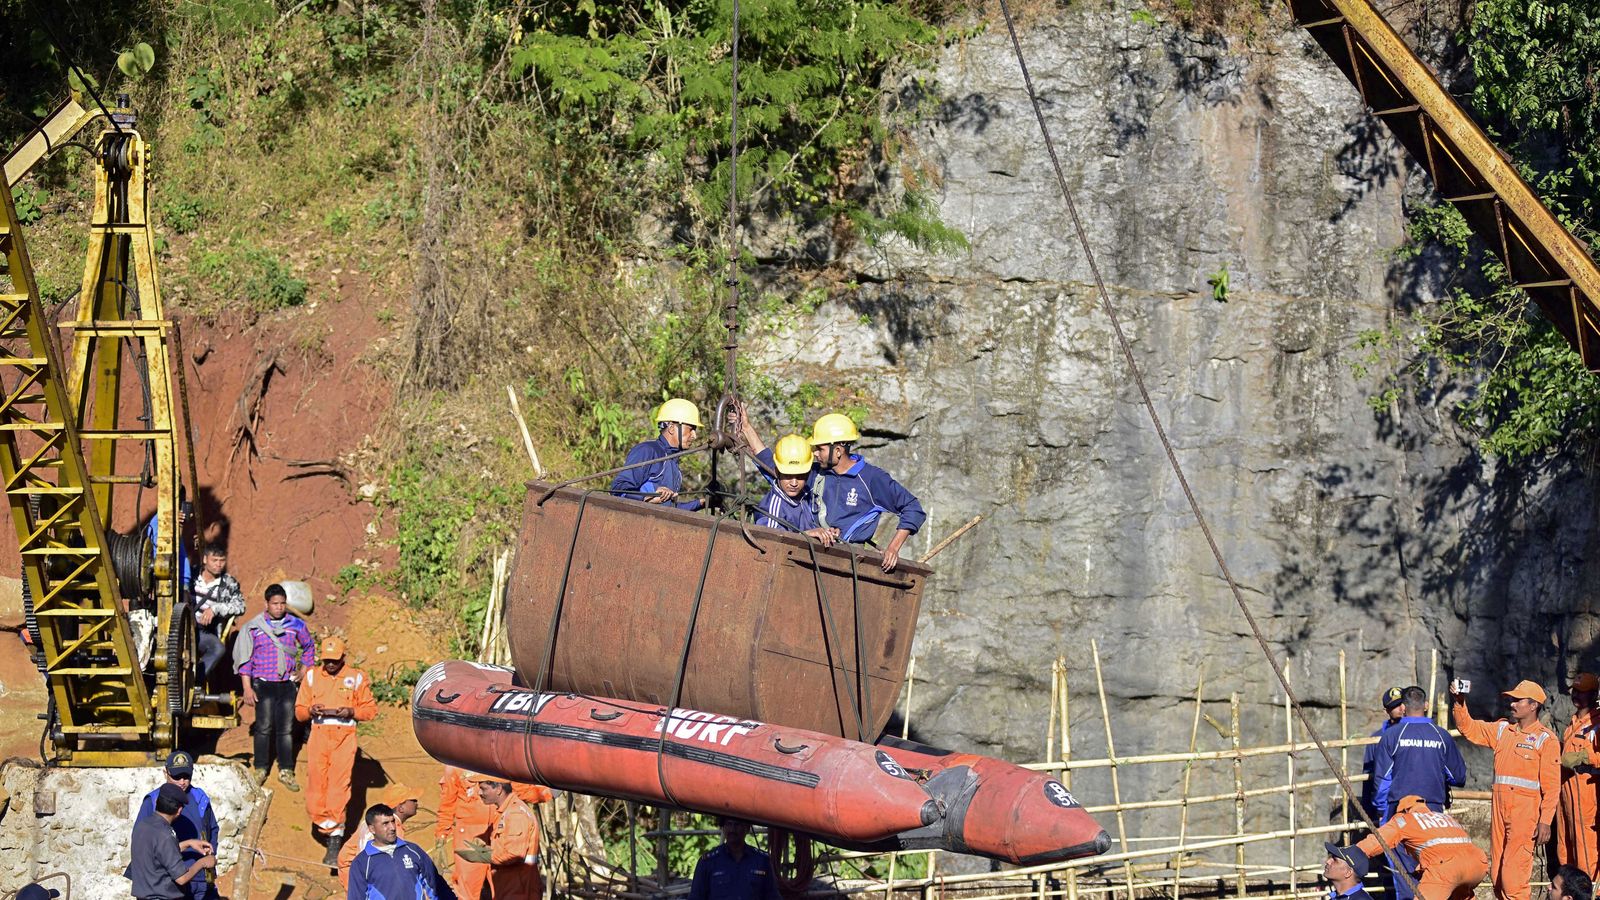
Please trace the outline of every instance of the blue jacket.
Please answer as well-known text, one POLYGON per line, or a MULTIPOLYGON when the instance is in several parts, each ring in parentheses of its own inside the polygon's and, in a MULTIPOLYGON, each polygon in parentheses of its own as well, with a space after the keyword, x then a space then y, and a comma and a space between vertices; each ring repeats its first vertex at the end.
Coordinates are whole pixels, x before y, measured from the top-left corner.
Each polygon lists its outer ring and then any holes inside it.
POLYGON ((1467 769, 1459 749, 1447 731, 1425 716, 1406 716, 1384 731, 1377 746, 1374 773, 1377 779, 1375 802, 1385 821, 1392 816, 1394 804, 1408 795, 1418 795, 1434 809, 1444 809, 1449 802, 1449 787, 1462 787, 1466 782, 1467 769))
POLYGON ((687 900, 780 900, 775 873, 767 854, 748 845, 744 849, 740 859, 735 859, 724 844, 704 855, 696 866, 687 900))
POLYGON ((774 528, 782 531, 803 532, 819 527, 820 523, 816 507, 816 501, 812 488, 813 473, 807 473, 806 484, 798 498, 791 498, 778 489, 775 482, 776 469, 772 451, 769 447, 761 451, 756 458, 762 475, 772 486, 761 502, 755 521, 757 525, 774 528))
POLYGON ((346 899, 351 900, 457 900, 453 890, 435 868, 431 859, 415 844, 399 838, 392 853, 386 853, 369 842, 352 861, 346 899))
MULTIPOLYGON (((209 797, 203 789, 192 785, 189 789, 189 800, 171 826, 179 842, 199 838, 217 846, 219 842, 219 824, 209 797)), ((213 893, 202 872, 184 886, 191 898, 203 898, 213 893)), ((135 823, 147 816, 155 815, 155 801, 159 792, 159 787, 149 792, 144 798, 135 817, 135 823)), ((186 866, 196 860, 202 858, 202 854, 194 850, 183 850, 181 855, 186 866)))
POLYGON ((897 528, 916 533, 924 523, 926 516, 917 498, 881 469, 868 463, 858 454, 851 454, 852 465, 845 474, 814 469, 813 484, 818 501, 819 519, 824 526, 838 528, 841 541, 848 543, 866 543, 874 536, 881 513, 889 512, 898 517, 897 528))
MULTIPOLYGON (((668 444, 663 436, 659 436, 655 439, 638 444, 627 453, 625 463, 631 465, 652 460, 661 460, 655 464, 626 469, 615 476, 610 491, 628 499, 644 500, 659 487, 665 487, 675 492, 681 491, 683 487, 683 478, 678 459, 661 459, 679 451, 668 444)), ((681 509, 694 510, 701 508, 703 500, 696 500, 675 502, 671 505, 681 509)))
MULTIPOLYGON (((1373 819, 1380 824, 1384 821, 1382 810, 1376 803, 1378 780, 1375 770, 1378 748, 1378 743, 1365 745, 1362 766, 1363 772, 1367 777, 1362 786, 1360 804, 1373 819)), ((1370 736, 1380 738, 1395 721, 1385 718, 1384 722, 1370 736)))

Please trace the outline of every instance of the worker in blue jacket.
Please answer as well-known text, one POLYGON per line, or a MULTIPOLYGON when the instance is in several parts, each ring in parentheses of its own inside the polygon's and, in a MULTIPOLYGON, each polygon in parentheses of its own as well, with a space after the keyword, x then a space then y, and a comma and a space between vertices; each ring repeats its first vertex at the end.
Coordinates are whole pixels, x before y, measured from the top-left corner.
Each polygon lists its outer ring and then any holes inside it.
POLYGON ((346 896, 347 900, 457 900, 456 895, 423 848, 398 837, 397 819, 392 808, 383 803, 369 807, 363 818, 372 840, 352 860, 346 896))
POLYGON ((808 535, 826 546, 831 546, 838 541, 838 529, 823 527, 818 516, 816 496, 813 491, 814 467, 812 450, 807 439, 797 434, 790 434, 780 437, 773 448, 767 448, 749 421, 743 404, 735 403, 732 419, 743 437, 743 448, 752 455, 762 476, 771 487, 759 504, 755 521, 757 525, 808 535))
MULTIPOLYGON (((1431 809, 1444 810, 1449 804, 1451 787, 1461 787, 1466 783, 1467 768, 1459 749, 1447 730, 1427 717, 1427 694, 1420 686, 1410 686, 1403 690, 1404 717, 1383 732, 1376 749, 1374 774, 1377 779, 1375 802, 1382 814, 1380 824, 1393 817, 1399 799, 1414 795, 1421 798, 1431 809)), ((1396 900, 1409 900, 1414 894, 1407 879, 1397 877, 1394 884, 1396 900)), ((1417 861, 1403 850, 1395 848, 1407 870, 1414 873, 1417 861)))
POLYGON ((697 407, 687 399, 675 398, 665 401, 658 409, 654 418, 659 434, 654 440, 642 442, 628 452, 625 463, 630 466, 616 475, 611 486, 611 493, 653 504, 663 504, 686 510, 697 510, 705 506, 702 499, 679 502, 677 498, 683 487, 683 477, 678 458, 663 458, 690 447, 702 425, 697 407), (653 461, 651 465, 638 465, 653 461))
MULTIPOLYGON (((220 828, 210 798, 204 790, 192 784, 193 768, 193 756, 186 751, 178 750, 169 755, 164 768, 165 784, 171 784, 186 794, 187 801, 171 826, 180 843, 196 840, 203 841, 215 850, 219 845, 220 828)), ((203 872, 183 886, 192 900, 202 900, 217 896, 211 879, 203 872)), ((146 794, 135 817, 135 822, 148 815, 155 815, 156 802, 161 786, 146 794)), ((181 854, 185 863, 191 863, 205 855, 195 849, 184 849, 181 854)))
POLYGON ((812 488, 818 499, 819 518, 823 526, 838 529, 840 542, 863 544, 871 541, 882 513, 891 512, 897 517, 897 530, 883 553, 881 567, 886 573, 895 569, 904 542, 923 525, 926 515, 916 497, 883 470, 866 462, 860 455, 851 452, 851 445, 861 437, 854 422, 844 414, 832 413, 817 419, 809 439, 816 468, 812 488))
MULTIPOLYGON (((1367 776, 1362 786, 1361 806, 1376 823, 1381 824, 1384 820, 1383 811, 1376 802, 1378 778, 1375 772, 1378 744, 1374 743, 1364 747, 1363 764, 1363 772, 1367 776)), ((1385 717, 1383 724, 1369 736, 1379 737, 1404 716, 1403 687, 1388 687, 1381 696, 1385 717)))

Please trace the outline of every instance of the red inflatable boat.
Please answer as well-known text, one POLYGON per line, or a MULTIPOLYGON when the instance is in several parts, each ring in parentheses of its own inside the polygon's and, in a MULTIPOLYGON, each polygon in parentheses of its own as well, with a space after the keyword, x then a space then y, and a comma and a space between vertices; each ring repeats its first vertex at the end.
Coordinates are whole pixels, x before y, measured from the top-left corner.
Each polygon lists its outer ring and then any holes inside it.
POLYGON ((542 693, 514 685, 512 670, 459 661, 435 664, 416 684, 412 707, 414 729, 422 748, 439 761, 517 781, 743 818, 813 835, 832 843, 864 844, 937 823, 943 814, 940 805, 884 749, 827 735, 691 710, 676 710, 662 735, 667 710, 575 694, 542 693))
POLYGON ((1025 865, 1043 864, 1104 853, 1111 843, 1108 835, 1060 782, 1048 775, 985 756, 956 753, 886 736, 877 744, 943 804, 945 815, 938 823, 900 834, 872 847, 881 850, 912 850, 941 849, 1025 865))

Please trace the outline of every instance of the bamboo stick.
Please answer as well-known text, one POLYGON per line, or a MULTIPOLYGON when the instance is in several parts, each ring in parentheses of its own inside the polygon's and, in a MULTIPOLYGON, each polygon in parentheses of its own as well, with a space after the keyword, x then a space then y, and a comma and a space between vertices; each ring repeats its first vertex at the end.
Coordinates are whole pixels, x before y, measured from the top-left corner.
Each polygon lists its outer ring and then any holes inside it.
MULTIPOLYGON (((1291 793, 1316 787, 1334 786, 1340 783, 1336 776, 1330 778, 1299 782, 1293 785, 1283 784, 1242 790, 1242 797, 1257 798, 1291 793)), ((1092 814, 1116 811, 1119 807, 1125 811, 1171 808, 1182 808, 1186 802, 1181 798, 1149 801, 1131 801, 1120 804, 1108 804, 1085 807, 1085 811, 1092 814)), ((1236 800, 1241 794, 1235 790, 1223 793, 1190 797, 1187 801, 1188 805, 1210 804, 1236 800)), ((1350 776, 1349 781, 1356 782, 1365 781, 1365 776, 1350 776)), ((1463 792, 1453 791, 1451 796, 1460 797, 1463 792)))
MULTIPOLYGON (((1286 756, 1289 789, 1287 793, 1289 830, 1297 831, 1296 754, 1291 750, 1286 756)), ((1287 689, 1284 696, 1284 712, 1285 742, 1292 745, 1295 740, 1293 710, 1287 689)), ((1297 890, 1297 882, 1295 877, 1296 855, 1296 841, 1291 837, 1288 844, 1289 886, 1290 894, 1297 890)), ((1283 671, 1286 686, 1291 678, 1290 660, 1286 656, 1283 671)))
POLYGON ((1437 681, 1439 660, 1437 648, 1430 648, 1430 670, 1428 690, 1428 710, 1427 714, 1431 719, 1436 716, 1437 681))
MULTIPOLYGON (((1244 816, 1243 757, 1236 755, 1232 764, 1235 788, 1237 795, 1235 802, 1235 834, 1242 838, 1244 834, 1244 816)), ((1236 691, 1230 697, 1230 738, 1233 749, 1239 751, 1242 743, 1240 702, 1239 695, 1236 691)), ((1245 845, 1241 842, 1235 845, 1236 875, 1236 894, 1242 898, 1247 892, 1245 872, 1245 845)))
POLYGON ((536 478, 544 479, 544 472, 536 451, 526 422, 521 411, 519 401, 515 391, 511 386, 507 384, 506 388, 512 410, 521 434, 522 439, 536 478))
MULTIPOLYGON (((1180 892, 1184 850, 1186 844, 1191 780, 1193 764, 1185 765, 1182 781, 1182 791, 1180 799, 1180 822, 1177 848, 1172 867, 1174 871, 1173 890, 1173 900, 1178 900, 1180 892)), ((1204 668, 1198 677, 1195 695, 1195 705, 1188 747, 1189 753, 1193 754, 1197 748, 1198 727, 1202 714, 1203 702, 1204 668)))
POLYGON ((984 517, 980 514, 975 516, 938 543, 917 562, 925 564, 982 521, 984 517))
MULTIPOLYGON (((1070 792, 1072 784, 1070 769, 1064 767, 1070 762, 1071 754, 1070 725, 1070 685, 1064 656, 1058 656, 1060 686, 1059 709, 1062 753, 1060 759, 1063 767, 1057 770, 1057 777, 1070 792)), ((1068 900, 1078 900, 1078 880, 1076 870, 1069 870, 1066 874, 1068 900)))
MULTIPOLYGON (((1113 801, 1120 806, 1122 802, 1118 770, 1116 766, 1114 742, 1106 692, 1104 687, 1101 662, 1097 639, 1091 639, 1091 646, 1097 689, 1103 720, 1108 760, 1112 760, 1111 778, 1113 801)), ((1119 808, 1115 814, 1121 849, 1126 852, 1128 848, 1126 825, 1123 811, 1119 808)), ((1136 900, 1131 868, 1124 868, 1128 890, 1128 900, 1136 900)))
MULTIPOLYGON (((1346 654, 1342 648, 1338 655, 1338 669, 1340 716, 1340 733, 1342 739, 1349 736, 1346 654)), ((1349 821, 1349 798, 1340 797, 1340 814, 1342 823, 1348 825, 1349 821)), ((1346 773, 1350 772, 1348 747, 1340 747, 1340 762, 1341 770, 1346 773)))
POLYGON ((905 693, 904 710, 902 718, 902 731, 901 736, 902 740, 908 739, 911 716, 911 706, 912 694, 915 682, 916 657, 913 656, 908 665, 905 693))
MULTIPOLYGON (((1124 757, 1116 759, 1114 764, 1118 766, 1165 763, 1184 763, 1192 761, 1223 760, 1281 755, 1288 752, 1302 752, 1316 749, 1316 744, 1303 741, 1292 744, 1265 746, 1240 750, 1201 751, 1193 754, 1177 752, 1124 757)), ((1353 748, 1377 743, 1378 738, 1370 736, 1323 742, 1329 748, 1349 747, 1353 748)), ((1076 761, 1066 768, 1078 770, 1110 767, 1114 763, 1109 759, 1090 759, 1076 761)), ((1052 768, 1053 763, 1044 762, 1023 764, 1024 769, 1043 770, 1052 768)))

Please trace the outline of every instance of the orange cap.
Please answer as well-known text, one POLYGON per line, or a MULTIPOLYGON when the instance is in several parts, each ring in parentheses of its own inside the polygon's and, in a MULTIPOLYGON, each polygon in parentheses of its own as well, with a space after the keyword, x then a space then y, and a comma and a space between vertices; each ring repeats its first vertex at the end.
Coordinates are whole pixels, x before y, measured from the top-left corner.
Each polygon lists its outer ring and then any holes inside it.
POLYGON ((408 800, 415 800, 420 802, 420 795, 417 790, 402 784, 396 783, 386 787, 380 795, 380 802, 391 807, 397 807, 408 800))
POLYGON ((497 776, 480 773, 471 773, 466 776, 466 780, 471 783, 483 783, 488 782, 509 783, 509 779, 497 776))
POLYGON ((336 636, 331 636, 323 639, 320 659, 343 659, 346 654, 346 646, 344 640, 336 636))
POLYGON ((1419 795, 1407 795, 1399 800, 1395 808, 1397 812, 1405 812, 1415 807, 1419 807, 1423 809, 1427 809, 1426 803, 1419 795))
POLYGON ((1543 704, 1547 702, 1547 695, 1539 685, 1529 680, 1523 680, 1510 690, 1503 692, 1504 696, 1520 699, 1528 699, 1543 704))
POLYGON ((1593 673, 1589 672, 1582 672, 1575 677, 1571 685, 1570 690, 1576 692, 1590 692, 1600 690, 1600 678, 1593 673))

